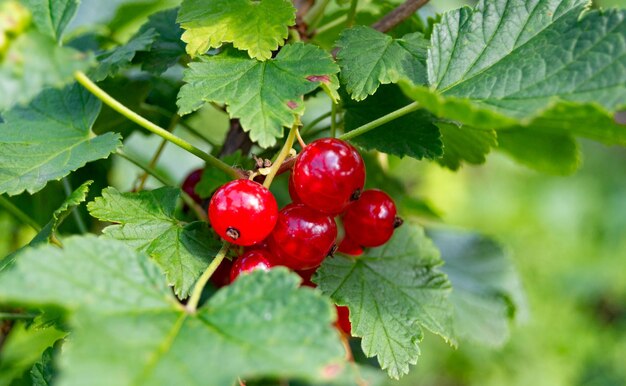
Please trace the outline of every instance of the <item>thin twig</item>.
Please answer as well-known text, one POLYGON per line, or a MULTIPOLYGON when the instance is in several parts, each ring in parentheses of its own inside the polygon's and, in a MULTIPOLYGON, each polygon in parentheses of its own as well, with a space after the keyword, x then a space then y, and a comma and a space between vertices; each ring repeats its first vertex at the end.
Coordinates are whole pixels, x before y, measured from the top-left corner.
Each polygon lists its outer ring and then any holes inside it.
MULTIPOLYGON (((164 150, 168 140, 163 139, 160 144, 153 156, 148 165, 149 167, 154 168, 156 165, 160 157, 164 150)), ((176 114, 171 117, 170 123, 166 131, 172 132, 176 127, 180 119, 180 115, 176 114)), ((143 190, 148 177, 148 173, 144 171, 143 175, 140 177, 140 181, 138 186, 137 191, 143 190)))
POLYGON ((195 313, 202 294, 204 288, 206 284, 210 278, 217 269, 227 254, 230 247, 230 243, 224 242, 220 250, 213 260, 204 272, 198 279, 193 288, 192 293, 186 306, 186 309, 191 313, 195 313))
POLYGON ((381 32, 388 32, 396 26, 401 23, 415 13, 420 8, 426 4, 430 0, 408 0, 387 14, 381 19, 372 25, 373 28, 381 32))
POLYGON ((37 232, 41 231, 41 226, 37 222, 6 198, 0 194, 0 206, 3 207, 18 220, 34 229, 37 232))

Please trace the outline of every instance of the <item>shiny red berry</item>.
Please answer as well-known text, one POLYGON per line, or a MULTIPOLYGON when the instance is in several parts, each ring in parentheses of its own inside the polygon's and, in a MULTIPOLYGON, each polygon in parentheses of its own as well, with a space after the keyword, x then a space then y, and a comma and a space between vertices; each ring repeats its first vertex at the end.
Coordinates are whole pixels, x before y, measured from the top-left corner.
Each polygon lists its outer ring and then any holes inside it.
POLYGON ((295 270, 305 270, 319 266, 326 256, 334 252, 337 233, 336 223, 332 217, 320 213, 300 204, 290 204, 279 213, 278 220, 274 229, 268 239, 268 244, 271 252, 276 256, 278 264, 283 265, 295 270))
POLYGON ((217 234, 225 240, 237 245, 249 246, 262 241, 272 232, 278 216, 277 202, 271 192, 260 184, 251 180, 240 179, 228 183, 220 187, 211 198, 208 211, 210 223, 217 234))
POLYGON ((245 253, 237 258, 233 264, 230 273, 230 281, 233 282, 237 277, 243 273, 250 272, 256 270, 263 270, 267 271, 273 266, 271 262, 272 258, 267 251, 256 249, 245 253))
POLYGON ((346 237, 351 239, 356 244, 363 247, 374 247, 379 246, 385 243, 390 239, 399 220, 396 216, 396 208, 392 199, 385 192, 378 190, 365 190, 357 201, 351 204, 343 215, 343 221, 346 237))
POLYGON ((217 288, 224 287, 230 283, 230 272, 233 264, 232 260, 224 259, 218 267, 210 278, 210 282, 217 288))
POLYGON ((292 201, 292 203, 297 204, 301 204, 302 202, 298 196, 294 186, 293 173, 290 176, 288 185, 288 189, 290 197, 292 201))
POLYGON ((196 202, 200 204, 202 203, 202 198, 196 193, 195 188, 201 179, 203 171, 203 169, 196 169, 189 174, 184 181, 182 185, 182 190, 186 193, 196 202))
POLYGON ((340 329, 348 335, 351 335, 351 323, 349 319, 349 311, 348 307, 344 306, 336 306, 337 314, 338 318, 336 324, 340 329))
POLYGON ((338 250, 340 252, 348 255, 357 256, 362 254, 363 252, 363 248, 358 244, 351 239, 349 237, 345 236, 339 245, 338 250))
POLYGON ((346 142, 332 138, 325 138, 309 143, 298 156, 293 171, 294 187, 298 197, 306 205, 321 212, 335 215, 343 212, 350 202, 358 198, 363 188, 365 180, 365 168, 363 160, 357 150, 346 142))

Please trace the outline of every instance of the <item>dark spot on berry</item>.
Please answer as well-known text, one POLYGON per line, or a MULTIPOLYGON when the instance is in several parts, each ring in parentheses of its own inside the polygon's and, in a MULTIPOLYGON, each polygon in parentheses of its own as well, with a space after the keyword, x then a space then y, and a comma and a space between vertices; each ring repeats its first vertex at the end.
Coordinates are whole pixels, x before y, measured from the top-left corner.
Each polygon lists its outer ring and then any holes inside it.
POLYGON ((237 240, 240 236, 240 233, 236 228, 232 227, 228 227, 226 231, 226 235, 233 240, 237 240))
POLYGON ((353 193, 350 198, 351 201, 355 201, 359 199, 361 195, 362 191, 361 189, 356 189, 353 193))
POLYGON ((333 245, 329 251, 327 255, 327 257, 333 257, 335 253, 336 253, 338 249, 338 245, 337 244, 333 244, 333 245))
POLYGON ((396 216, 394 220, 394 229, 400 227, 404 222, 404 220, 400 217, 396 216))

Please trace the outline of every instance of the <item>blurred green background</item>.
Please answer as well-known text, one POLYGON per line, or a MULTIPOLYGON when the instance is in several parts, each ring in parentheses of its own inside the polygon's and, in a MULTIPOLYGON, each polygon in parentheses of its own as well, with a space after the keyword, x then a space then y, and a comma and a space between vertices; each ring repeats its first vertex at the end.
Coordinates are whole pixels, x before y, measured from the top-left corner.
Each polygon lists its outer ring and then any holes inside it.
MULTIPOLYGON (((622 386, 626 385, 626 150, 583 141, 583 161, 581 169, 573 176, 557 177, 540 174, 517 164, 497 152, 491 154, 486 164, 478 167, 465 166, 458 172, 452 172, 432 162, 386 159, 389 172, 401 179, 412 194, 431 203, 440 213, 444 223, 457 227, 477 230, 495 238, 507 246, 521 275, 528 302, 528 317, 511 327, 511 340, 500 349, 487 348, 463 341, 458 350, 452 350, 434 335, 427 335, 422 345, 422 356, 409 375, 399 382, 389 381, 387 385, 436 386, 622 386)), ((98 173, 108 175, 109 181, 120 189, 129 190, 139 171, 122 159, 96 162, 71 178, 74 186, 98 173)), ((51 212, 63 198, 61 183, 52 183, 34 198, 18 197, 15 202, 22 203, 36 220, 45 224, 51 212)), ((0 209, 0 258, 29 242, 35 234, 0 209)), ((169 145, 159 163, 159 169, 178 182, 190 171, 203 165, 197 158, 169 145)), ((19 357, 19 346, 47 346, 59 333, 31 336, 18 328, 12 341, 8 341, 16 356, 11 364, 19 374, 37 358, 19 357)), ((127 142, 129 151, 147 160, 159 143, 159 139, 135 133, 127 142)), ((226 118, 215 111, 207 111, 196 120, 222 122, 204 134, 219 142, 226 131, 226 118)), ((141 21, 124 19, 129 12, 124 10, 114 15, 108 25, 122 35, 132 32, 141 21)), ((461 0, 435 0, 421 11, 426 16, 468 3, 461 0)), ((147 15, 155 9, 168 7, 177 2, 144 1, 139 9, 147 15)), ((596 5, 626 7, 626 0, 601 0, 596 5)), ((208 150, 207 145, 181 130, 179 135, 208 150)), ((107 16, 95 11, 81 16, 80 20, 93 20, 107 16)), ((91 196, 97 195, 106 181, 96 181, 91 196)), ((67 232, 76 229, 70 218, 64 228, 67 232)), ((95 5, 100 1, 84 0, 95 5)))

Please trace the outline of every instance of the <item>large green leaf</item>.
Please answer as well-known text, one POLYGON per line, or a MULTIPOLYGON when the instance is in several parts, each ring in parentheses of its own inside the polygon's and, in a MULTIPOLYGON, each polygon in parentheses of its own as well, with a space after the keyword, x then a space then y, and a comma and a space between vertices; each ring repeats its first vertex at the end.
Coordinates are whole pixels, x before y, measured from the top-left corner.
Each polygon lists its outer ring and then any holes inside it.
POLYGON ((8 51, 0 60, 0 113, 18 103, 23 104, 28 102, 36 96, 46 87, 60 87, 71 82, 75 71, 81 71, 87 69, 93 61, 91 57, 70 48, 58 46, 55 40, 48 36, 35 31, 31 31, 17 37, 11 44, 8 51))
POLYGON ((53 365, 53 353, 54 351, 52 347, 50 347, 44 351, 41 358, 33 367, 30 372, 31 380, 33 386, 53 386, 53 379, 55 375, 56 371, 53 365))
POLYGON ((77 311, 69 314, 72 336, 59 357, 59 386, 106 385, 128 386, 134 385, 168 386, 182 382, 186 385, 232 385, 238 377, 247 378, 278 375, 309 379, 321 379, 333 373, 327 367, 340 365, 344 354, 338 335, 331 325, 334 315, 333 307, 316 291, 306 288, 298 288, 300 279, 282 268, 242 276, 231 285, 220 290, 204 305, 194 313, 187 311, 178 303, 162 280, 162 273, 145 255, 135 252, 120 242, 88 236, 67 238, 63 250, 50 246, 27 250, 10 270, 0 274, 0 301, 42 306, 51 305, 77 311))
POLYGON ((446 13, 435 27, 432 36, 428 59, 428 72, 430 88, 406 86, 407 93, 438 116, 459 121, 474 127, 492 129, 517 125, 543 131, 567 133, 611 143, 626 144, 626 128, 613 122, 611 114, 626 104, 626 47, 623 40, 626 35, 626 12, 622 10, 590 11, 580 16, 587 5, 588 0, 481 0, 474 9, 464 8, 446 13))
MULTIPOLYGON (((419 110, 394 120, 366 133, 352 139, 351 141, 364 148, 377 150, 402 157, 407 155, 417 159, 440 157, 443 153, 443 146, 439 131, 433 122, 433 116, 424 110, 419 110)), ((411 102, 395 85, 386 85, 379 88, 375 94, 360 102, 356 102, 348 98, 342 98, 345 111, 344 121, 346 131, 350 131, 371 121, 409 104, 411 102)))
POLYGON ((351 258, 340 255, 325 260, 314 279, 324 293, 330 296, 337 304, 349 306, 353 335, 362 337, 362 349, 368 357, 376 355, 381 366, 393 378, 398 378, 409 371, 409 364, 415 364, 420 353, 418 343, 423 339, 423 327, 450 341, 454 341, 453 331, 452 310, 448 297, 451 287, 446 275, 436 269, 442 263, 438 252, 421 227, 408 223, 395 231, 394 236, 384 246, 368 250, 362 256, 351 258))
POLYGON ((486 160, 486 156, 498 142, 495 131, 491 130, 480 130, 467 126, 460 126, 447 122, 437 122, 437 126, 441 133, 444 149, 443 157, 436 159, 438 163, 452 170, 458 170, 463 162, 474 164, 483 164, 486 160))
POLYGON ((250 57, 262 60, 269 59, 272 55, 272 51, 277 49, 288 35, 288 27, 294 24, 296 11, 291 1, 287 0, 183 0, 177 20, 185 30, 182 38, 187 44, 187 52, 192 56, 202 55, 210 48, 216 48, 225 43, 232 43, 234 47, 247 51, 250 57))
POLYGON ((283 137, 283 126, 292 126, 294 122, 294 114, 302 114, 304 109, 302 96, 318 87, 323 83, 329 84, 335 79, 335 75, 339 70, 328 53, 313 45, 298 43, 284 46, 274 59, 261 62, 250 58, 241 51, 231 50, 212 56, 202 56, 199 62, 191 63, 183 76, 186 83, 180 91, 178 103, 181 114, 187 114, 199 108, 207 102, 226 103, 231 118, 239 118, 243 129, 250 133, 250 138, 263 147, 274 146, 277 137, 283 137))
POLYGON ((180 189, 168 187, 136 193, 122 193, 111 187, 104 190, 101 196, 87 205, 91 215, 101 220, 119 223, 104 229, 104 235, 120 240, 140 251, 144 251, 153 258, 166 275, 169 284, 174 286, 177 295, 182 298, 186 298, 197 279, 206 268, 212 257, 219 251, 221 243, 213 237, 206 223, 200 222, 185 224, 175 218, 174 214, 180 195, 180 189))
POLYGON ((65 29, 76 13, 80 0, 24 0, 32 13, 33 20, 39 31, 48 35, 57 41, 61 41, 65 29))
POLYGON ((395 83, 402 78, 409 80, 415 84, 425 84, 427 80, 425 63, 427 54, 428 41, 424 39, 421 33, 410 33, 400 39, 396 39, 366 26, 358 26, 347 30, 342 33, 337 43, 340 50, 337 55, 337 60, 341 68, 341 79, 353 99, 359 101, 374 93, 381 84, 395 83))
POLYGON ((473 233, 438 229, 427 232, 440 250, 445 263, 442 269, 448 276, 454 288, 450 297, 455 309, 455 331, 461 337, 482 344, 497 346, 503 345, 509 337, 509 322, 513 320, 518 309, 526 307, 519 277, 509 257, 500 244, 486 237, 473 233))
POLYGON ((136 53, 135 59, 142 64, 142 69, 153 73, 159 75, 178 62, 181 56, 185 55, 185 46, 181 39, 181 36, 183 32, 176 20, 178 9, 171 9, 151 15, 148 22, 141 27, 137 35, 141 36, 142 33, 151 29, 155 31, 156 35, 154 41, 151 45, 148 50, 136 53))
POLYGON ((33 193, 43 188, 49 180, 58 180, 89 162, 107 157, 120 146, 119 135, 111 133, 95 136, 90 130, 100 110, 100 102, 80 86, 76 84, 61 90, 47 89, 26 107, 16 107, 3 115, 5 122, 0 125, 0 193, 18 194, 26 190, 33 193))

